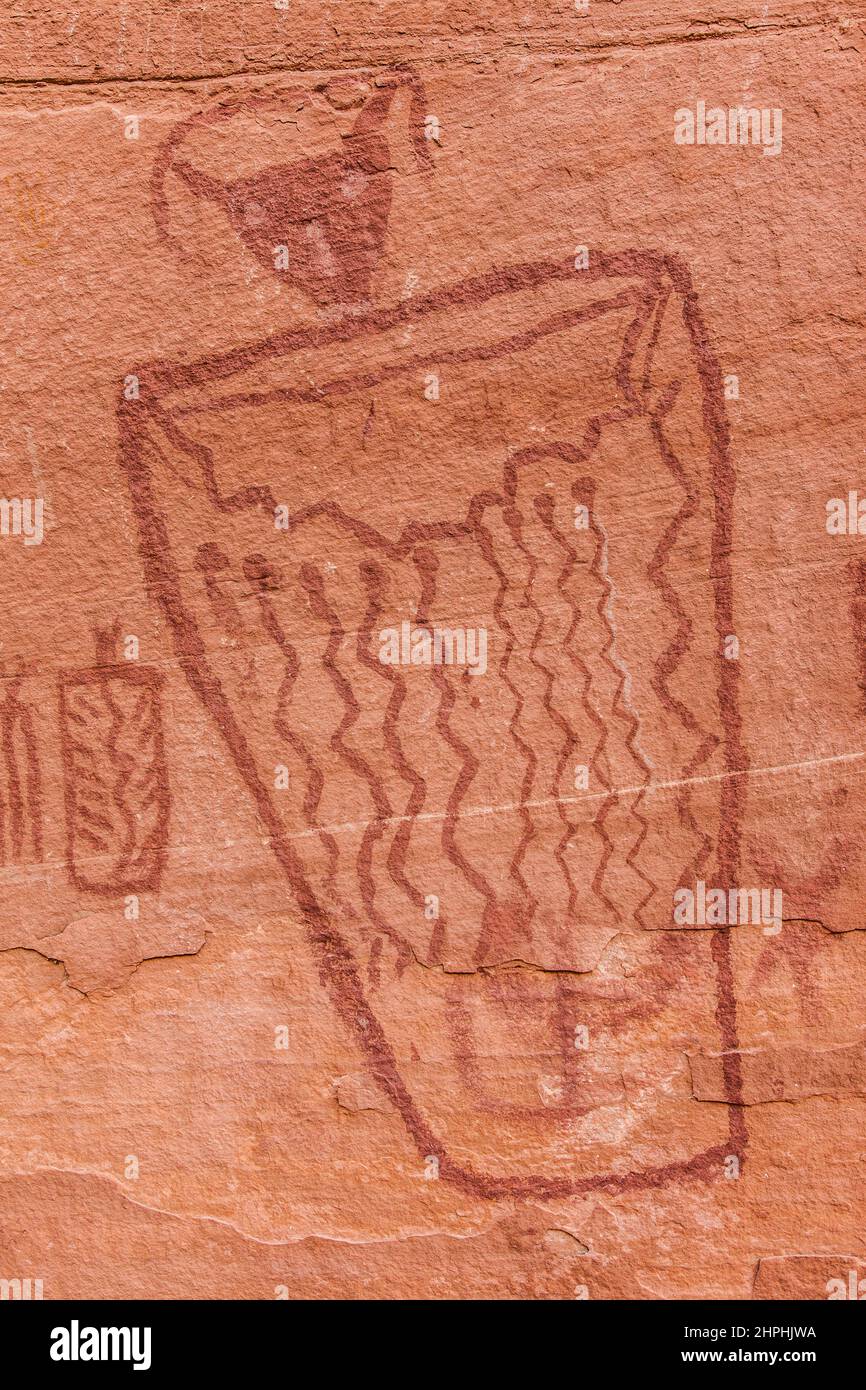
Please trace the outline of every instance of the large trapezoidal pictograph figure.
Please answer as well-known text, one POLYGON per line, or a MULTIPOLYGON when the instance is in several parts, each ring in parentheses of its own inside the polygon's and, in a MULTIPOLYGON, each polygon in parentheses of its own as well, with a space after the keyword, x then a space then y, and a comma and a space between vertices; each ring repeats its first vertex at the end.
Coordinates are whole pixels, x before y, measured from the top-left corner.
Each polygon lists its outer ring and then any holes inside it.
POLYGON ((728 1106, 698 1107, 674 1080, 684 1068, 684 1036, 731 1055, 737 1050, 736 1017, 727 932, 672 930, 672 892, 696 879, 736 884, 743 770, 734 664, 723 657, 723 638, 733 631, 730 553, 733 483, 720 376, 686 269, 670 256, 631 251, 574 261, 507 265, 401 302, 351 313, 194 362, 139 367, 140 398, 119 405, 120 439, 148 582, 168 621, 180 666, 234 764, 265 830, 333 1006, 425 1159, 435 1158, 440 1177, 485 1196, 547 1196, 718 1175, 745 1144, 736 1055, 724 1059, 728 1106))

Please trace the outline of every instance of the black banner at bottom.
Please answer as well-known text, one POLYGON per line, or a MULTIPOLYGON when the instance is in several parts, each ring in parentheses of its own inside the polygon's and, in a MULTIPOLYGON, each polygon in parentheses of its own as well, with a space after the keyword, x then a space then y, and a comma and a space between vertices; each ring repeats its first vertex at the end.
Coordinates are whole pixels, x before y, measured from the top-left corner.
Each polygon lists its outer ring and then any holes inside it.
MULTIPOLYGON (((339 1367, 341 1356, 356 1375, 374 1345, 380 1348, 373 1361, 380 1364, 392 1337, 405 1337, 419 1315, 418 1334, 425 1338, 424 1377, 452 1372, 456 1343, 442 1339, 445 1332, 463 1333, 459 1345, 464 1348, 483 1330, 484 1358, 512 1352, 524 1318, 527 1332, 555 1333, 567 1339, 578 1362, 590 1354, 608 1373, 694 1371, 710 1366, 732 1370, 759 1365, 773 1371, 801 1365, 826 1374, 858 1367, 864 1327, 856 1310, 836 1306, 836 1302, 648 1302, 575 1300, 563 1316, 562 1304, 518 1313, 511 1302, 496 1345, 497 1305, 453 1303, 433 1315, 401 1302, 401 1325, 390 1316, 377 1334, 375 1313, 367 1303, 355 1330, 353 1312, 362 1300, 339 1302, 339 1325, 333 1322, 335 1303, 316 1306, 307 1302, 3 1302, 0 1312, 5 1357, 14 1356, 19 1375, 31 1370, 58 1377, 99 1375, 100 1369, 144 1375, 184 1372, 255 1375, 259 1367, 284 1364, 288 1348, 324 1355, 330 1375, 339 1367)), ((523 1343, 524 1360, 531 1344, 523 1343)))

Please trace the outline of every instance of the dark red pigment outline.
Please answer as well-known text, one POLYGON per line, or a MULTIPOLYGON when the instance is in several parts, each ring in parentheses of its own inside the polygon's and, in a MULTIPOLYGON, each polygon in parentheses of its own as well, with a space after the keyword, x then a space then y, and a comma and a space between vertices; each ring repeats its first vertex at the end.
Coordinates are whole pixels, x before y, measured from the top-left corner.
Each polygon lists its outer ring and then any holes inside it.
POLYGON ((61 673, 59 681, 59 717, 66 817, 66 859, 68 876, 77 889, 107 897, 159 889, 168 841, 170 794, 162 726, 161 675, 154 667, 116 662, 114 653, 118 624, 108 631, 96 631, 96 664, 83 669, 61 673), (137 785, 131 775, 134 763, 132 753, 123 754, 118 744, 125 727, 113 694, 120 686, 132 686, 139 692, 138 723, 125 731, 134 736, 139 763, 137 785), (97 710, 75 708, 75 699, 81 700, 82 691, 92 695, 97 710), (110 728, 103 744, 98 721, 108 716, 110 728), (108 766, 99 771, 99 756, 105 754, 108 766), (82 841, 87 845, 87 858, 80 854, 82 841), (92 718, 95 727, 88 730, 88 717, 92 718))
POLYGON ((246 112, 287 108, 310 99, 308 92, 284 89, 266 95, 236 95, 177 124, 158 152, 151 175, 151 204, 157 232, 183 260, 196 258, 172 233, 166 181, 170 172, 185 183, 189 192, 221 207, 234 230, 258 261, 281 279, 294 281, 319 303, 366 299, 374 272, 383 253, 391 206, 393 177, 390 150, 382 130, 397 91, 407 89, 410 95, 411 143, 419 170, 432 170, 433 160, 424 132, 426 97, 422 81, 411 67, 396 67, 379 79, 335 151, 317 157, 274 165, 253 175, 224 182, 189 164, 182 156, 184 142, 193 131, 211 127, 246 112), (307 238, 313 209, 324 228, 337 273, 322 273, 307 238), (289 252, 289 268, 276 270, 273 260, 274 245, 285 241, 289 252), (351 202, 340 195, 341 186, 349 176, 358 179, 361 188, 351 202), (246 213, 250 205, 257 210, 252 225, 246 213))
MULTIPOLYGON (((185 609, 164 517, 156 504, 144 447, 149 412, 164 426, 171 416, 159 403, 165 394, 226 378, 261 361, 293 351, 348 340, 369 331, 384 331, 421 315, 452 306, 473 307, 496 294, 528 289, 575 275, 572 261, 535 263, 500 269, 440 288, 416 300, 346 318, 322 328, 294 330, 187 365, 163 361, 135 371, 140 383, 139 400, 131 402, 121 395, 118 418, 122 465, 126 473, 139 531, 139 548, 149 589, 167 617, 177 658, 190 686, 214 720, 266 826, 274 853, 289 883, 334 1008, 362 1052, 376 1082, 397 1109, 421 1157, 436 1156, 441 1178, 480 1198, 557 1198, 594 1190, 619 1191, 656 1188, 682 1177, 715 1178, 728 1155, 743 1161, 747 1144, 730 944, 727 928, 712 932, 712 952, 718 983, 715 1015, 721 1039, 729 1132, 727 1141, 684 1160, 618 1175, 604 1174, 575 1179, 493 1176, 454 1161, 419 1111, 402 1078, 390 1043, 367 1001, 352 952, 315 893, 284 832, 268 791, 258 776, 253 754, 212 669, 194 616, 185 609)), ((735 482, 720 368, 711 346, 688 269, 678 258, 653 252, 629 251, 611 255, 595 254, 591 268, 580 272, 586 278, 637 276, 648 282, 641 311, 628 335, 619 373, 621 385, 628 354, 634 352, 640 328, 670 284, 677 291, 701 386, 703 426, 708 440, 715 507, 711 559, 718 638, 718 696, 727 776, 722 779, 718 855, 721 886, 737 883, 747 761, 741 734, 737 665, 722 656, 723 639, 734 630, 730 559, 735 482)), ((267 490, 250 489, 220 503, 226 509, 270 500, 267 490)), ((213 500, 220 502, 214 478, 205 479, 213 500)))

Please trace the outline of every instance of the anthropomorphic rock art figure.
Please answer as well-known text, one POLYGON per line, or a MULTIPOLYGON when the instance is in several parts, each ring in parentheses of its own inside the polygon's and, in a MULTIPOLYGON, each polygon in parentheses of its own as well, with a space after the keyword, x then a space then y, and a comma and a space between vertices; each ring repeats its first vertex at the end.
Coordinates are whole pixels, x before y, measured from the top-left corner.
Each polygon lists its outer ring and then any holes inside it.
POLYGON ((688 1173, 716 1176, 745 1148, 736 1056, 724 1060, 728 1106, 695 1108, 682 1082, 690 1042, 732 1054, 738 1040, 727 934, 672 929, 672 894, 697 879, 736 883, 742 788, 736 665, 723 652, 733 621, 729 560, 733 483, 721 380, 686 268, 670 257, 636 251, 495 267, 409 298, 377 300, 375 271, 386 244, 390 157, 380 123, 400 86, 410 90, 418 161, 429 158, 417 129, 424 105, 411 73, 390 74, 354 117, 344 150, 225 183, 183 154, 189 134, 231 120, 237 101, 182 123, 156 161, 153 187, 158 225, 168 234, 167 179, 220 207, 262 265, 280 240, 298 281, 329 318, 193 362, 136 365, 139 393, 119 406, 121 448, 149 587, 167 619, 178 661, 254 805, 334 1008, 436 1175, 487 1196, 563 1194, 599 1186, 655 1185, 688 1173))
POLYGON ((412 146, 418 168, 431 168, 432 160, 424 129, 425 95, 417 76, 409 69, 387 74, 368 95, 350 82, 333 81, 317 96, 335 111, 347 111, 351 120, 333 148, 313 157, 273 163, 240 177, 218 177, 194 161, 196 139, 242 116, 251 117, 276 110, 289 116, 298 104, 309 100, 309 93, 285 92, 263 96, 235 96, 177 125, 157 157, 152 174, 153 208, 158 231, 182 256, 197 257, 201 251, 173 234, 168 184, 179 179, 195 197, 209 200, 224 212, 234 231, 262 265, 303 288, 318 304, 347 303, 366 298, 385 243, 392 196, 393 175, 391 152, 383 128, 397 91, 409 91, 412 146))
POLYGON ((44 818, 42 761, 34 725, 34 713, 29 701, 21 692, 26 673, 19 671, 4 677, 4 694, 0 704, 0 866, 42 863, 44 851, 44 818))
POLYGON ((90 666, 63 674, 59 686, 61 742, 64 770, 68 870, 75 886, 84 891, 114 897, 156 889, 160 881, 168 838, 169 790, 163 738, 159 672, 145 663, 119 661, 117 652, 118 630, 97 633, 95 660, 90 666))

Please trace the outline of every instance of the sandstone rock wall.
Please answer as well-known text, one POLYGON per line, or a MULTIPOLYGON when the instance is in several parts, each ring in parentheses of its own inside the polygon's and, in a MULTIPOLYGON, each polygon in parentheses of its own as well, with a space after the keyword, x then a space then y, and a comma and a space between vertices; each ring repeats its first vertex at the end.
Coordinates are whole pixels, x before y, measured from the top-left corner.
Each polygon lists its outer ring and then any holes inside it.
POLYGON ((822 1298, 863 1259, 866 576, 863 446, 863 17, 857 6, 615 3, 168 3, 24 3, 4 14, 0 62, 3 347, 0 363, 0 1277, 43 1279, 45 1298, 822 1298))

